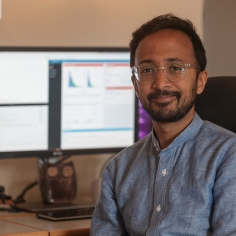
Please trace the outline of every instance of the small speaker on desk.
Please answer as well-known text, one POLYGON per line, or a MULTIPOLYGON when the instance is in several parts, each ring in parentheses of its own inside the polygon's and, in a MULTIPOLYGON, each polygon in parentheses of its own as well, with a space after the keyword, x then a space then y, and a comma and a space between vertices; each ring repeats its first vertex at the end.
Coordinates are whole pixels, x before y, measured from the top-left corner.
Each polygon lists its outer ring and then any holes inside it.
POLYGON ((54 204, 66 204, 71 203, 74 199, 76 195, 76 179, 75 170, 72 162, 58 163, 51 164, 43 161, 44 160, 39 159, 39 182, 41 194, 44 202, 54 204))

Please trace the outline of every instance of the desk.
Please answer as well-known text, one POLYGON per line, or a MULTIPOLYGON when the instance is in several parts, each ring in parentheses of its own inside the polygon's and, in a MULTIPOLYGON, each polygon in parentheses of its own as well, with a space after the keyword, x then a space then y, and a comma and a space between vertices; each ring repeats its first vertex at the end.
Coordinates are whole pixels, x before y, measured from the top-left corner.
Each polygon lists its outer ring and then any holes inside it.
POLYGON ((9 234, 12 236, 17 236, 19 235, 24 236, 28 236, 28 232, 32 236, 85 236, 89 236, 90 227, 91 219, 70 220, 66 221, 60 221, 56 222, 42 219, 38 219, 35 214, 19 215, 14 215, 12 216, 7 215, 7 216, 0 219, 0 235, 9 234), (6 229, 2 230, 2 226, 1 225, 5 225, 6 229))
POLYGON ((20 225, 6 221, 1 219, 0 222, 0 235, 2 236, 6 235, 17 236, 49 236, 49 234, 47 231, 41 230, 35 228, 27 227, 29 226, 20 225))
POLYGON ((17 217, 24 216, 35 215, 34 213, 24 212, 14 212, 4 211, 0 211, 0 219, 10 217, 17 217))

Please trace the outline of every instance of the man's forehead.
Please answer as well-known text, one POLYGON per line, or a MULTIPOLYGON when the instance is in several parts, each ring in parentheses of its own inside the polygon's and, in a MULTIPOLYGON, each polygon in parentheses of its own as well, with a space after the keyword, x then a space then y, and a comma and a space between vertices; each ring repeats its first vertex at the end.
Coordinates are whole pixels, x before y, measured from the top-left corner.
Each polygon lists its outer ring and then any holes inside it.
POLYGON ((187 41, 190 43, 192 43, 188 35, 185 33, 179 30, 169 29, 163 29, 156 32, 149 34, 142 39, 139 43, 138 48, 139 46, 139 45, 146 42, 147 41, 154 44, 158 42, 162 41, 166 42, 166 40, 172 41, 176 40, 177 41, 187 41))
POLYGON ((186 59, 191 59, 188 57, 194 57, 194 62, 195 60, 195 56, 194 52, 193 45, 188 36, 184 33, 180 31, 168 29, 164 29, 166 30, 161 30, 147 36, 142 40, 140 42, 135 52, 135 60, 139 59, 140 60, 151 59, 149 58, 141 58, 145 55, 151 56, 160 55, 162 56, 162 60, 169 61, 183 61, 186 59))

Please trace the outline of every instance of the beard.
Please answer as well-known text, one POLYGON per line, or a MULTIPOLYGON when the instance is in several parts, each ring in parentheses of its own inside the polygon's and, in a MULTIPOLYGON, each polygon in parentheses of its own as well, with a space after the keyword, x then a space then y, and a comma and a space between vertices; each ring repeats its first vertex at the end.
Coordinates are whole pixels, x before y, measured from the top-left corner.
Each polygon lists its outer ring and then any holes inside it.
POLYGON ((157 122, 166 123, 175 122, 181 120, 191 109, 194 105, 197 94, 197 79, 192 88, 190 94, 190 96, 181 100, 182 95, 183 94, 179 91, 159 90, 159 89, 152 93, 148 94, 147 98, 149 102, 148 104, 143 104, 142 103, 143 107, 153 120, 157 122), (172 109, 167 107, 174 101, 163 103, 158 103, 154 100, 152 99, 156 98, 162 95, 166 95, 175 96, 177 100, 177 102, 176 107, 172 109))

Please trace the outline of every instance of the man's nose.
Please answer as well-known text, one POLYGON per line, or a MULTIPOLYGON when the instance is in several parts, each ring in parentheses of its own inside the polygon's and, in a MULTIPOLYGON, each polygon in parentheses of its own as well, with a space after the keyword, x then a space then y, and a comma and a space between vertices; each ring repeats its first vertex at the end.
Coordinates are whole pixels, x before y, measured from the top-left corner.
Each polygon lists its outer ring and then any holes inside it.
POLYGON ((167 78, 166 76, 165 69, 164 67, 159 67, 161 68, 156 68, 156 74, 154 78, 153 85, 155 87, 159 89, 162 89, 166 87, 170 86, 170 82, 167 78))

